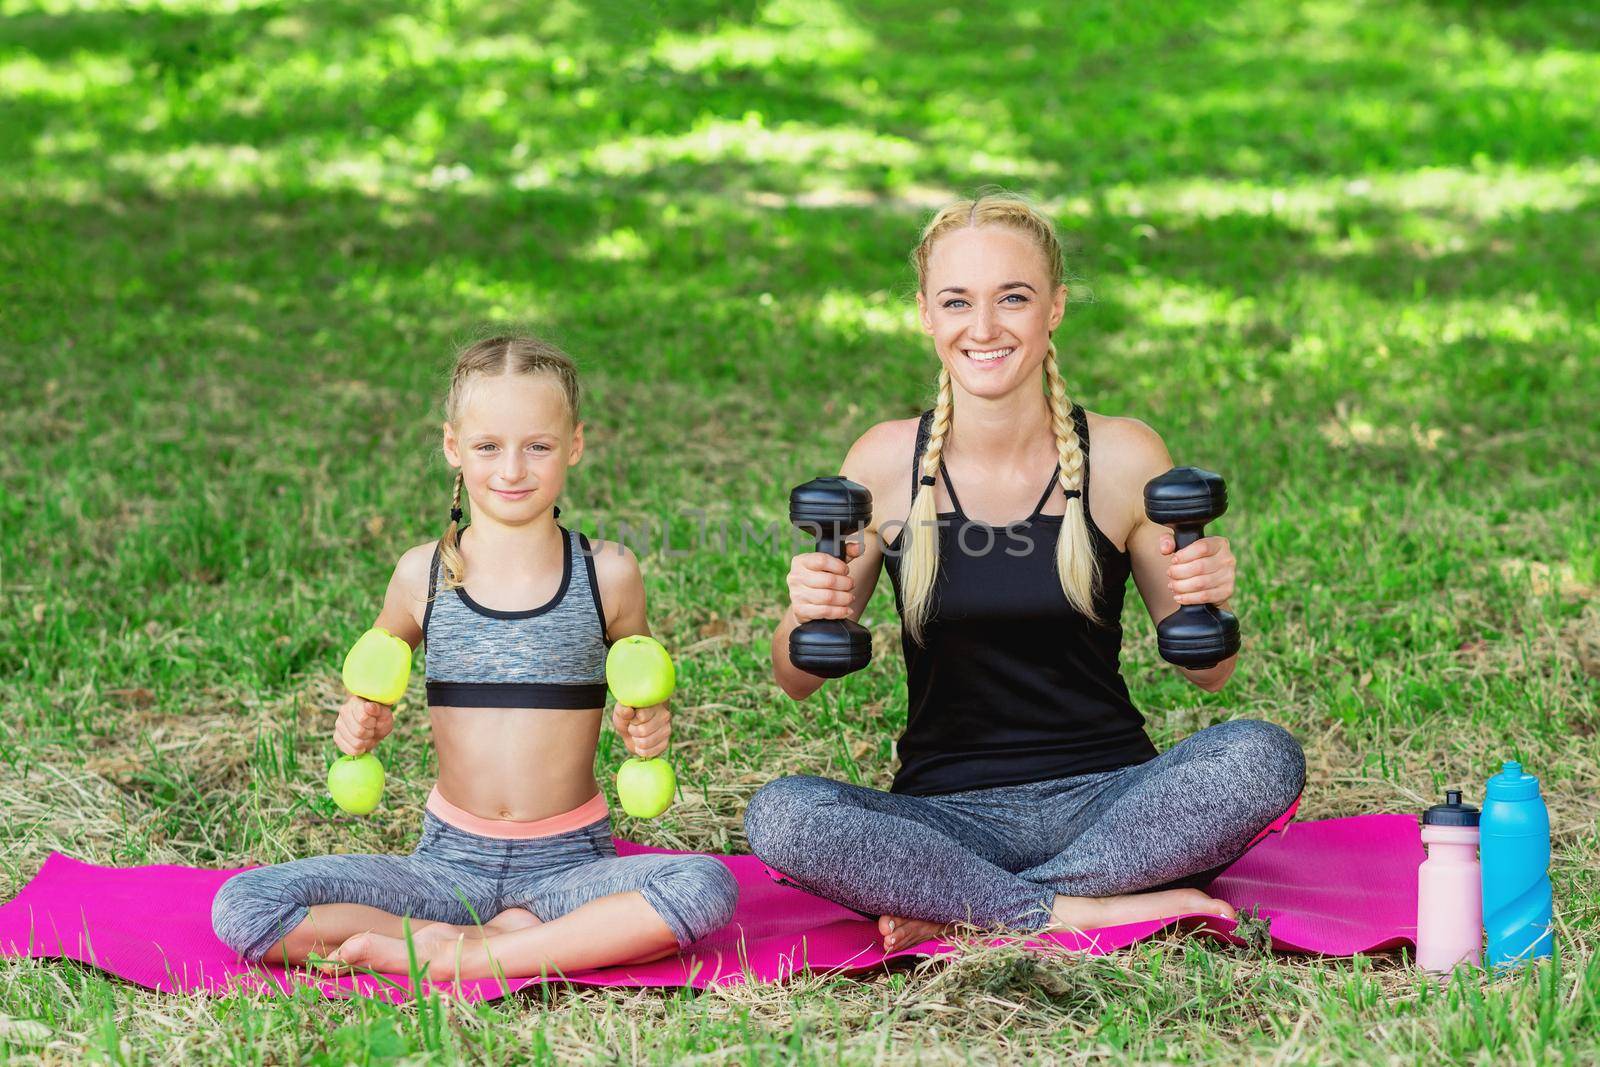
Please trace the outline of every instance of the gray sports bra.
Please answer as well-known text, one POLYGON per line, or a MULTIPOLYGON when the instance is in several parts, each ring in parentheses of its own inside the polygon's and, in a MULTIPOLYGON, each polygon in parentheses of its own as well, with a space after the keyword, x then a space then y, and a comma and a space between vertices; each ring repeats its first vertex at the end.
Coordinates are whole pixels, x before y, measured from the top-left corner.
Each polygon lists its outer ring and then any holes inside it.
POLYGON ((440 573, 439 549, 434 552, 423 626, 426 655, 426 692, 430 706, 587 709, 605 706, 605 663, 607 647, 603 609, 587 536, 558 526, 565 535, 562 579, 553 599, 538 608, 506 612, 479 605, 461 588, 438 592, 440 573))

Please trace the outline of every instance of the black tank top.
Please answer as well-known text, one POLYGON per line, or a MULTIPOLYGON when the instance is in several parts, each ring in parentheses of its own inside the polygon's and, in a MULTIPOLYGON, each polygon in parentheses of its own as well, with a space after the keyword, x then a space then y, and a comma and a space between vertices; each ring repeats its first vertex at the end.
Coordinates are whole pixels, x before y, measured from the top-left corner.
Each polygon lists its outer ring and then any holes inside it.
MULTIPOLYGON (((1102 576, 1094 605, 1102 622, 1094 623, 1072 607, 1061 588, 1053 562, 1064 516, 1040 514, 1058 484, 1055 474, 1029 517, 999 528, 967 519, 946 471, 940 466, 955 512, 940 512, 939 566, 921 646, 902 627, 902 646, 908 674, 908 724, 896 748, 902 765, 891 787, 892 792, 933 795, 1110 770, 1147 761, 1157 755, 1120 674, 1121 615, 1131 562, 1089 518, 1087 522, 1102 576)), ((904 531, 885 546, 885 564, 893 585, 897 609, 903 611, 899 553, 904 531)), ((1081 407, 1073 406, 1072 418, 1084 455, 1083 497, 1087 516, 1090 459, 1087 420, 1081 407)), ((915 489, 933 414, 927 411, 919 426, 912 472, 915 489)))

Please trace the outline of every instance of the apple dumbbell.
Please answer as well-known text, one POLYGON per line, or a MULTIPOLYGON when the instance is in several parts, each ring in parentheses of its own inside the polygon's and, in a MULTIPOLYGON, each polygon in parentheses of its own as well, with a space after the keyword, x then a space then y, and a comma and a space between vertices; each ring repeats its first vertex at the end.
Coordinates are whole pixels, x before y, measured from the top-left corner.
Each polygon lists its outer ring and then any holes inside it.
MULTIPOLYGON (((659 642, 648 636, 634 635, 616 641, 606 657, 607 684, 619 703, 634 708, 650 707, 668 700, 675 688, 675 668, 669 655, 659 642)), ((659 757, 644 759, 630 757, 619 769, 617 776, 618 798, 625 812, 635 818, 656 818, 669 807, 676 790, 676 779, 670 763, 659 757)))
MULTIPOLYGON (((342 670, 342 679, 348 692, 380 704, 393 705, 404 693, 408 685, 411 666, 411 648, 406 641, 375 626, 363 634, 347 653, 342 670)), ((328 789, 340 809, 352 814, 365 815, 375 810, 381 798, 385 777, 381 762, 370 752, 359 756, 341 755, 328 770, 328 789)))

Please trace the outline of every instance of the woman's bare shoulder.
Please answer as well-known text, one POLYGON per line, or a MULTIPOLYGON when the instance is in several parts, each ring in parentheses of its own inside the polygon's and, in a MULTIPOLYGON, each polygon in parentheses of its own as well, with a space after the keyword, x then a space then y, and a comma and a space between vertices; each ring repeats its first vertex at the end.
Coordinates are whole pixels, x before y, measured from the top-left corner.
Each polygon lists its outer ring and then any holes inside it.
POLYGON ((919 421, 918 417, 879 422, 864 432, 852 446, 841 468, 844 475, 872 488, 886 487, 895 480, 908 477, 919 421))
POLYGON ((918 418, 882 421, 867 429, 853 445, 841 468, 844 476, 865 486, 873 495, 874 527, 882 527, 884 523, 904 519, 910 508, 911 466, 919 422, 918 418))
MULTIPOLYGON (((1171 461, 1164 443, 1159 434, 1142 420, 1133 417, 1109 416, 1086 411, 1094 475, 1104 475, 1107 480, 1120 483, 1140 476, 1153 477, 1171 468, 1171 461)), ((1138 485, 1142 492, 1143 481, 1138 485)))
POLYGON ((1115 544, 1124 545, 1131 531, 1144 520, 1143 490, 1148 481, 1170 469, 1172 465, 1166 446, 1157 432, 1138 418, 1105 416, 1086 411, 1091 449, 1091 507, 1096 521, 1115 544))

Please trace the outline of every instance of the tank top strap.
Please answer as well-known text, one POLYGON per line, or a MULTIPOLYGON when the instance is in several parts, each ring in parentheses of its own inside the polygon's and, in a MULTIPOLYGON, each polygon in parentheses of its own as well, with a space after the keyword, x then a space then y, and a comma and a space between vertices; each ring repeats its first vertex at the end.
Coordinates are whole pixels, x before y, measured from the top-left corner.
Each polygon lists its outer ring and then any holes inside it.
MULTIPOLYGON (((933 408, 924 411, 919 422, 917 439, 914 452, 912 472, 912 493, 914 497, 920 485, 922 476, 922 460, 931 435, 931 424, 934 413, 933 408)), ((954 510, 959 516, 966 517, 947 470, 941 461, 938 474, 943 479, 954 510)))
POLYGON ((574 567, 581 567, 586 572, 587 582, 604 642, 608 650, 613 643, 607 633, 606 616, 600 591, 595 560, 596 551, 586 535, 580 529, 568 533, 577 543, 573 556, 574 567))
POLYGON ((955 513, 964 520, 966 516, 949 475, 947 469, 941 461, 939 472, 943 479, 955 513))
POLYGON ((1031 513, 1030 518, 1040 516, 1052 493, 1058 487, 1060 470, 1058 465, 1031 513))
MULTIPOLYGON (((1082 483, 1079 495, 1087 508, 1087 497, 1089 485, 1089 443, 1085 410, 1080 405, 1074 404, 1071 410, 1070 415, 1083 457, 1082 483)), ((1041 514, 1051 494, 1058 489, 1061 469, 1058 464, 1033 512, 1034 517, 1041 514)))
POLYGON ((1074 403, 1070 414, 1078 439, 1083 458, 1083 465, 1080 489, 1080 498, 1087 514, 1089 494, 1091 465, 1090 460, 1090 443, 1085 409, 1081 405, 1074 403))
POLYGON ((438 593, 438 581, 440 570, 442 543, 442 538, 436 541, 430 564, 429 577, 422 627, 422 641, 426 649, 429 626, 433 612, 434 603, 438 593))
MULTIPOLYGON (((919 422, 912 468, 912 493, 914 497, 920 482, 922 459, 929 439, 933 410, 929 409, 923 412, 919 422)), ((1071 416, 1084 458, 1081 496, 1087 502, 1089 471, 1088 457, 1089 451, 1086 416, 1082 407, 1075 404, 1072 409, 1071 416)), ((1060 468, 1058 463, 1028 518, 1033 519, 1041 514, 1051 495, 1059 485, 1060 468)), ((965 516, 956 490, 945 466, 941 461, 939 474, 943 479, 953 507, 958 515, 965 516)))
POLYGON ((929 439, 933 409, 928 409, 921 414, 919 422, 911 468, 912 486, 913 497, 920 481, 921 473, 921 463, 929 439))

